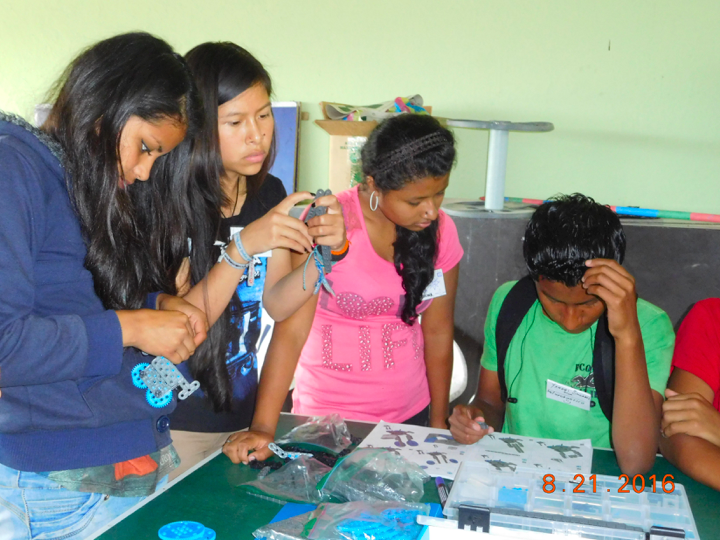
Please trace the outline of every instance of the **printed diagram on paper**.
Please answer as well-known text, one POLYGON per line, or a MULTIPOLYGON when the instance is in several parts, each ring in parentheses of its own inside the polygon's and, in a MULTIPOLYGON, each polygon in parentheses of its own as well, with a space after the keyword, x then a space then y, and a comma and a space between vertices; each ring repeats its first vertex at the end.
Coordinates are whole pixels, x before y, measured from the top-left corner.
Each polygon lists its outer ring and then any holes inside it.
POLYGON ((520 468, 543 469, 590 474, 592 461, 592 448, 590 439, 567 441, 528 437, 499 433, 490 434, 474 445, 461 445, 454 440, 448 430, 380 422, 359 446, 363 447, 382 448, 395 452, 421 467, 430 475, 453 479, 460 463, 465 460, 472 461, 485 461, 499 471, 514 471, 520 468))

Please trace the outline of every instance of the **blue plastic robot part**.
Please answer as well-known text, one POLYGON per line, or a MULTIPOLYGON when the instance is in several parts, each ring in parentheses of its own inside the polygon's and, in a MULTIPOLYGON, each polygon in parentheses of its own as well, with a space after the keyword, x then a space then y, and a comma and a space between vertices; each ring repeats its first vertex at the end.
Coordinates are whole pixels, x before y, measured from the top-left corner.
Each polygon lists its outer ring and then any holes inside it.
POLYGON ((158 531, 158 535, 161 540, 216 540, 216 535, 215 531, 206 527, 200 523, 191 521, 179 521, 165 525, 158 531))
POLYGON ((177 398, 184 400, 199 388, 200 384, 197 380, 189 383, 172 362, 163 357, 157 356, 150 364, 142 363, 135 366, 131 372, 133 384, 140 389, 147 389, 146 398, 149 404, 157 409, 167 406, 172 400, 172 391, 176 388, 181 388, 177 398))
MULTIPOLYGON (((323 265, 325 274, 331 273, 332 267, 332 255, 330 246, 319 246, 323 261, 323 265)), ((305 219, 306 222, 317 216, 326 214, 328 209, 322 206, 315 206, 313 203, 305 219)), ((321 197, 332 194, 331 190, 323 190, 321 189, 316 192, 315 200, 321 197)))

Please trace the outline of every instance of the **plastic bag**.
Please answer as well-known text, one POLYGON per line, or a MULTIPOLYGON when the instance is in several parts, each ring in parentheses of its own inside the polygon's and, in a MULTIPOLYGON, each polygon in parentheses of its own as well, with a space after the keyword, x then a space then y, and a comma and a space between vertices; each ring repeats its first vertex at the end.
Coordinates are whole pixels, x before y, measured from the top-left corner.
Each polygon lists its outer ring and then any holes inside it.
POLYGON ((287 463, 277 470, 268 474, 262 478, 240 485, 240 488, 256 496, 281 503, 289 501, 318 503, 323 499, 317 488, 318 482, 332 469, 312 458, 308 458, 303 456, 287 463))
POLYGON ((295 428, 275 442, 279 445, 296 445, 311 450, 316 449, 338 453, 350 446, 351 438, 348 428, 343 419, 337 413, 321 417, 313 417, 307 422, 295 428))
POLYGON ((325 500, 354 501, 394 501, 419 502, 424 494, 423 484, 430 478, 420 467, 391 451, 380 449, 363 448, 354 451, 338 462, 331 472, 317 485, 325 500))
POLYGON ((294 540, 299 539, 322 540, 366 540, 371 539, 416 540, 420 538, 424 527, 416 523, 417 515, 429 515, 431 507, 427 504, 355 501, 341 504, 323 503, 315 511, 262 527, 252 533, 257 538, 265 538, 269 540, 294 540))

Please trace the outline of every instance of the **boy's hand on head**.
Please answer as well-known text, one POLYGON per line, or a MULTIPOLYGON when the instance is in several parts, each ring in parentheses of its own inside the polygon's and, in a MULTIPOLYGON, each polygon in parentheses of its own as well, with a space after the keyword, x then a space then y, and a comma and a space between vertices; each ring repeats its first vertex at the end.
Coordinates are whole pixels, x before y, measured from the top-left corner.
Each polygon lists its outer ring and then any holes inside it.
POLYGON ((324 206, 328 208, 327 213, 314 217, 307 222, 308 232, 313 238, 316 244, 330 246, 334 250, 338 250, 343 248, 347 237, 341 205, 335 195, 327 195, 316 199, 315 206, 324 206))
POLYGON ((472 444, 478 441, 486 435, 494 432, 494 428, 490 426, 483 428, 480 424, 485 422, 482 411, 477 407, 470 405, 457 405, 449 419, 451 433, 454 439, 463 444, 472 444))
POLYGON ((232 434, 228 438, 222 449, 223 453, 235 464, 242 463, 246 465, 251 461, 264 461, 273 455, 272 451, 267 446, 274 441, 273 435, 268 433, 257 431, 245 431, 232 434))
POLYGON ((704 439, 714 445, 720 447, 720 413, 704 397, 697 393, 680 394, 670 389, 666 389, 665 393, 666 399, 662 406, 663 414, 661 425, 661 433, 666 437, 670 437, 676 434, 681 433, 704 439))
POLYGON ((585 262, 588 268, 582 279, 582 285, 589 294, 599 297, 607 307, 608 328, 612 336, 617 340, 638 338, 640 331, 637 315, 637 296, 634 277, 618 263, 611 259, 594 259, 585 262))

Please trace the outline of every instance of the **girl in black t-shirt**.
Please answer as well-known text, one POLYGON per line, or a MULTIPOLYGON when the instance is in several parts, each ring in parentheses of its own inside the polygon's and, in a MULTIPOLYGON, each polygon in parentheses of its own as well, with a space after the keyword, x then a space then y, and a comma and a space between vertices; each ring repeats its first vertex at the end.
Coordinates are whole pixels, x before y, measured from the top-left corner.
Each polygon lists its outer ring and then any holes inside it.
POLYGON ((303 282, 303 267, 292 271, 291 252, 308 253, 316 243, 341 250, 347 245, 341 208, 335 196, 320 197, 315 204, 328 207, 328 213, 305 223, 287 214, 294 205, 312 197, 308 191, 287 196, 280 180, 268 173, 275 154, 274 120, 270 100, 272 90, 270 77, 259 61, 244 49, 232 43, 203 43, 185 55, 204 103, 206 123, 192 150, 189 169, 182 171, 179 158, 177 174, 188 174, 205 195, 202 200, 188 201, 193 212, 201 212, 192 236, 191 256, 188 263, 178 276, 179 290, 192 288, 183 299, 204 309, 212 326, 206 342, 186 364, 184 371, 201 383, 201 390, 180 404, 171 417, 172 439, 183 463, 172 475, 177 475, 221 447, 231 435, 248 427, 253 414, 257 384, 257 349, 263 333, 262 317, 263 307, 274 320, 283 320, 297 310, 312 294, 319 274, 314 264, 308 265, 303 282), (239 246, 228 238, 241 229, 239 246), (216 265, 219 256, 225 257, 227 264, 216 265), (239 266, 252 262, 246 271, 239 266))

